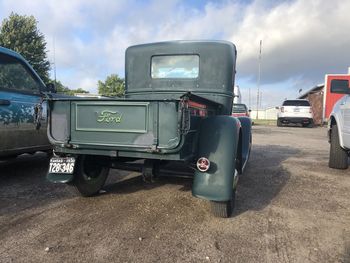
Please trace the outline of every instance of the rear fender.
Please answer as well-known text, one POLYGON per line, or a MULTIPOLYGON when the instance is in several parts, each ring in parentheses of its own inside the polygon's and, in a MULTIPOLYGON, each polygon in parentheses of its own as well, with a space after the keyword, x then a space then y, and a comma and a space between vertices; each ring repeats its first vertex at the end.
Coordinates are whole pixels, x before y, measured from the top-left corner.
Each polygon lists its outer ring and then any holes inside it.
POLYGON ((238 146, 240 129, 241 127, 239 120, 230 116, 213 116, 202 121, 199 135, 198 158, 204 157, 208 159, 211 164, 209 170, 206 172, 201 172, 196 170, 193 183, 192 194, 197 197, 209 200, 218 201, 227 201, 232 198, 233 190, 237 182, 234 178, 236 162, 236 155, 238 146))
POLYGON ((331 141, 331 133, 333 132, 332 127, 336 124, 338 128, 338 132, 339 142, 340 146, 344 149, 346 149, 344 140, 342 131, 343 129, 343 123, 339 117, 338 114, 334 114, 336 115, 332 115, 329 120, 328 137, 329 144, 331 141))
POLYGON ((251 118, 241 116, 243 117, 238 117, 239 120, 241 124, 241 132, 242 146, 241 157, 242 155, 240 171, 238 172, 242 173, 249 158, 250 154, 251 147, 252 141, 252 137, 251 133, 252 127, 252 123, 251 118))
POLYGON ((46 177, 48 181, 49 181, 53 183, 68 183, 72 181, 74 177, 74 174, 56 174, 48 173, 46 177))

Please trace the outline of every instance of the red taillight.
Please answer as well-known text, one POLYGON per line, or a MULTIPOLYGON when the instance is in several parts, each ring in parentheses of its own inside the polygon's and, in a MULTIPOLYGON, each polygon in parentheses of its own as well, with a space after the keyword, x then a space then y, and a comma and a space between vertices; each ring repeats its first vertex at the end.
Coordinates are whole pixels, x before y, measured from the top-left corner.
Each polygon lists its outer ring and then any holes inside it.
POLYGON ((204 157, 202 157, 198 159, 197 164, 197 169, 202 172, 205 172, 209 170, 210 166, 210 161, 206 158, 204 157))
POLYGON ((284 110, 284 107, 281 107, 281 111, 283 114, 284 110))

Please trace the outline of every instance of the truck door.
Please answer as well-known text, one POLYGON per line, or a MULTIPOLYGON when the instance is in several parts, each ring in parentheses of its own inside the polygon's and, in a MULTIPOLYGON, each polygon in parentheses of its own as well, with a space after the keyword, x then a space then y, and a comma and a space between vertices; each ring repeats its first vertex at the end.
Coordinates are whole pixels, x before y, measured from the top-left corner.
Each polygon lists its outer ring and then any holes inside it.
POLYGON ((37 78, 26 64, 20 60, 7 54, 0 53, 0 142, 0 155, 27 151, 34 150, 49 144, 46 134, 46 106, 41 107, 39 111, 34 109, 40 107, 42 98, 40 93, 40 89, 43 85, 37 78), (35 123, 40 119, 41 125, 40 129, 35 123), (36 114, 41 112, 43 113, 41 118, 37 118, 36 114))

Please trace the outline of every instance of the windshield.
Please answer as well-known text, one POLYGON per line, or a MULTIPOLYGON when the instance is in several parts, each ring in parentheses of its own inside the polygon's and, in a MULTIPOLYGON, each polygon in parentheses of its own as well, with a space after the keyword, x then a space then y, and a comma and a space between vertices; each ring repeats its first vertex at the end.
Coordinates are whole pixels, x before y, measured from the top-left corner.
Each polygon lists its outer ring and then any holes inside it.
POLYGON ((233 104, 233 107, 232 112, 235 113, 244 113, 248 110, 247 109, 245 104, 233 104))
POLYGON ((41 83, 33 77, 31 73, 27 67, 22 64, 19 60, 10 56, 4 54, 0 54, 0 88, 15 90, 34 92, 39 92, 41 85, 41 83))
POLYGON ((159 79, 168 78, 185 78, 192 79, 198 77, 199 69, 199 55, 163 55, 161 56, 153 56, 152 59, 151 74, 152 78, 161 78, 159 79))
POLYGON ((284 101, 282 106, 310 106, 310 103, 308 101, 304 100, 287 100, 285 101, 284 101))

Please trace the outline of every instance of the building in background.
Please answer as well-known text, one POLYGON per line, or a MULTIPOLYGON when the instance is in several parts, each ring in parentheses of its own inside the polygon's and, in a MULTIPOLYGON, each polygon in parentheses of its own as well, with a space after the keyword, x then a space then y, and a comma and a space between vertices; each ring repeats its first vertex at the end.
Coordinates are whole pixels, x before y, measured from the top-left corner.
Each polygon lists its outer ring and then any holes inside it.
POLYGON ((319 84, 308 91, 299 96, 298 99, 306 99, 310 102, 313 113, 314 119, 314 124, 317 125, 321 125, 323 122, 323 108, 324 88, 324 84, 319 84))
POLYGON ((312 107, 313 112, 314 116, 314 123, 319 125, 327 122, 334 105, 338 100, 344 96, 344 94, 338 94, 330 93, 330 84, 332 79, 345 79, 350 81, 350 67, 348 74, 325 74, 325 84, 321 84, 314 87, 305 93, 299 96, 298 99, 308 99, 312 107))
MULTIPOLYGON (((330 84, 332 79, 341 79, 350 80, 350 67, 347 74, 326 74, 324 84, 320 84, 312 88, 306 92, 300 95, 297 99, 306 99, 310 102, 312 109, 314 117, 314 124, 321 125, 327 122, 334 105, 338 100, 344 96, 344 94, 338 94, 330 93, 330 84)), ((276 120, 277 118, 278 107, 273 107, 263 110, 252 110, 250 114, 252 119, 256 119, 258 113, 259 119, 266 120, 276 120)))
POLYGON ((103 96, 97 94, 85 93, 74 93, 74 96, 88 98, 102 98, 103 96))
MULTIPOLYGON (((271 107, 263 110, 259 110, 258 112, 258 116, 259 120, 277 120, 277 115, 278 109, 275 108, 277 107, 271 107)), ((250 112, 250 116, 252 119, 256 119, 257 115, 257 110, 253 110, 250 112)))

